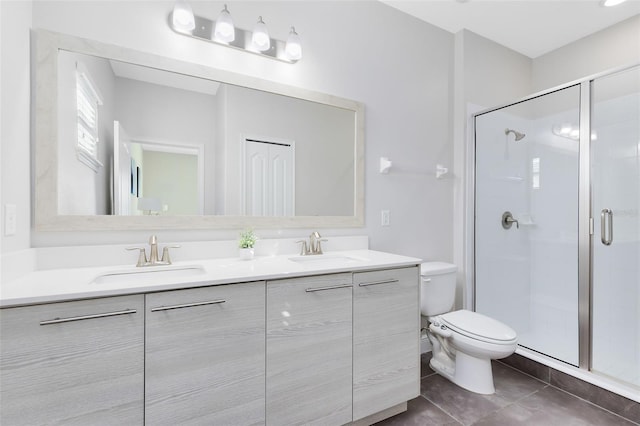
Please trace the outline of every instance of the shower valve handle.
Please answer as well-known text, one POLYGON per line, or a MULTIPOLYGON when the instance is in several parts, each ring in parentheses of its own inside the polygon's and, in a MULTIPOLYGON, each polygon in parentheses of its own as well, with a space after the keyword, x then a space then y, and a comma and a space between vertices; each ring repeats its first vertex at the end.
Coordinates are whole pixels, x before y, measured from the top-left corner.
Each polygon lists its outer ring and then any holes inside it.
POLYGON ((516 225, 516 228, 519 229, 519 222, 512 216, 511 212, 507 211, 503 213, 502 218, 502 227, 505 229, 509 229, 511 228, 513 223, 517 224, 516 225))

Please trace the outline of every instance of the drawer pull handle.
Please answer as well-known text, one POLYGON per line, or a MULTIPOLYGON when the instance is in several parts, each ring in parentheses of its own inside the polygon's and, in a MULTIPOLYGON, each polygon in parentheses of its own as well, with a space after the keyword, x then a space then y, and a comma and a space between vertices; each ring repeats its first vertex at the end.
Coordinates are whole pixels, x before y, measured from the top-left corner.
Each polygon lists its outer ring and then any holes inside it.
POLYGON ((175 309, 179 309, 193 307, 208 305, 225 303, 227 301, 223 299, 207 301, 202 302, 198 302, 183 304, 168 306, 162 306, 151 309, 151 312, 156 312, 170 310, 175 309))
POLYGON ((353 287, 352 284, 344 284, 342 285, 338 285, 322 287, 311 288, 307 288, 305 292, 313 292, 329 290, 344 288, 353 287))
POLYGON ((101 318, 116 316, 120 315, 135 314, 137 311, 134 309, 127 309, 127 310, 96 314, 64 318, 57 318, 50 320, 41 321, 40 324, 42 326, 46 325, 63 323, 83 320, 101 318))
POLYGON ((395 283, 399 281, 398 279, 389 279, 387 280, 375 281, 371 282, 359 283, 359 286, 362 287, 377 285, 393 283, 395 283))

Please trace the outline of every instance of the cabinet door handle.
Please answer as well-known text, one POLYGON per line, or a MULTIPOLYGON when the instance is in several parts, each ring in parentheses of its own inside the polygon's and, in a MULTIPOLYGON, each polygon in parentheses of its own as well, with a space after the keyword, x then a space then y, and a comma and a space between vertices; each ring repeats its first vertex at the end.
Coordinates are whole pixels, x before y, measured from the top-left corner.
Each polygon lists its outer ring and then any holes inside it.
POLYGON ((127 309, 127 310, 96 314, 79 316, 74 317, 62 318, 57 318, 50 320, 41 321, 40 324, 41 326, 53 324, 63 323, 83 320, 101 318, 116 316, 120 315, 135 314, 137 311, 134 309, 127 309))
POLYGON ((359 283, 359 286, 362 287, 377 285, 393 283, 395 283, 399 281, 398 279, 387 279, 389 280, 384 280, 369 282, 359 283))
POLYGON ((336 289, 344 288, 353 287, 352 284, 345 284, 341 285, 327 286, 323 287, 309 288, 306 289, 306 292, 312 292, 329 290, 336 289))
POLYGON ((151 312, 156 312, 170 310, 175 309, 179 309, 193 307, 208 305, 225 303, 227 301, 223 299, 217 299, 219 300, 214 300, 201 302, 197 302, 177 305, 165 306, 156 307, 151 309, 151 312))

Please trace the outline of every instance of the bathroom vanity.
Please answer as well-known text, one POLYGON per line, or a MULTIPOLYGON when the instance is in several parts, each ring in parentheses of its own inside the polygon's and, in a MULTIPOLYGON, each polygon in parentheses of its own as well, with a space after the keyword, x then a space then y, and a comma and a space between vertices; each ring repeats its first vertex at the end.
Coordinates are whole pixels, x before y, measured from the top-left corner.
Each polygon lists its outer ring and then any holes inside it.
POLYGON ((419 395, 419 259, 365 250, 356 250, 304 259, 297 256, 269 256, 243 262, 236 259, 217 259, 137 273, 130 267, 79 268, 33 272, 2 287, 1 327, 2 424, 199 424, 251 425, 318 424, 331 425, 372 423, 406 409, 406 401, 419 395), (62 276, 68 277, 65 286, 48 285, 62 276))

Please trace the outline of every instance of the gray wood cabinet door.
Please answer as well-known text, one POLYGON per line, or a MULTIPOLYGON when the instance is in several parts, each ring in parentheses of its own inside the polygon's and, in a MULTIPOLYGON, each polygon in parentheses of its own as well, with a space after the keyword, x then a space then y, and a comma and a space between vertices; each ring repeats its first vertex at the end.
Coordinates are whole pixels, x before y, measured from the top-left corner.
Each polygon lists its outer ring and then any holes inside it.
POLYGON ((267 281, 267 356, 266 419, 268 425, 342 425, 350 422, 352 418, 352 273, 267 281))
POLYGON ((420 389, 420 347, 419 273, 416 267, 358 273, 354 273, 354 327, 353 331, 354 351, 353 419, 357 420, 409 400, 419 395, 420 389))
POLYGON ((77 425, 139 425, 143 424, 144 300, 142 295, 136 295, 0 309, 0 425, 45 425, 54 424, 77 425))
POLYGON ((265 423, 265 282, 223 285, 150 294, 146 295, 146 350, 145 419, 147 425, 259 425, 265 423))

